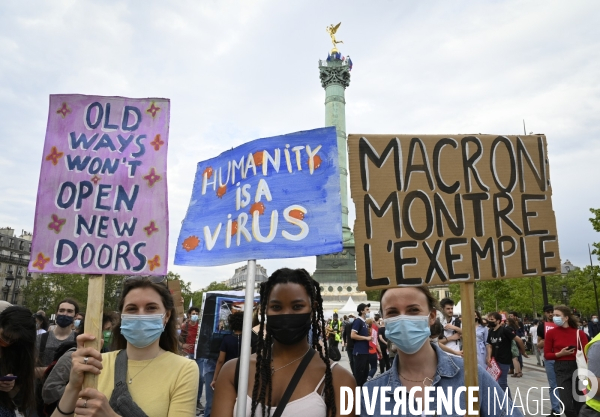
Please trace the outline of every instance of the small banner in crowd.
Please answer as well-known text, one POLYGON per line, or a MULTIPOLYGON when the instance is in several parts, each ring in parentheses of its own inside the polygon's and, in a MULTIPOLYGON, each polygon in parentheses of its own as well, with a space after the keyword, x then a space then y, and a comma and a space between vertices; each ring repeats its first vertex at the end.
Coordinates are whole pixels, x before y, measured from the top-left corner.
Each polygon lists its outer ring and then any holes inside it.
POLYGON ((359 288, 363 290, 427 284, 440 284, 560 273, 560 261, 555 216, 552 206, 546 139, 544 135, 519 136, 471 135, 350 135, 348 139, 352 197, 356 208, 356 220, 354 230, 359 288))
POLYGON ((228 264, 249 259, 284 258, 334 253, 342 250, 341 207, 337 141, 335 128, 329 127, 252 141, 198 164, 190 204, 181 229, 175 255, 175 265, 210 266, 228 264))
POLYGON ((78 95, 51 95, 48 122, 39 182, 31 256, 30 272, 100 274, 166 274, 168 250, 167 163, 167 152, 170 105, 169 100, 155 98, 139 99, 78 95))
MULTIPOLYGON (((201 320, 196 349, 197 354, 196 358, 208 358, 216 360, 219 354, 221 343, 225 335, 233 333, 229 327, 228 319, 230 314, 244 311, 245 291, 208 291, 203 294, 201 320)), ((254 300, 253 309, 257 309, 259 304, 259 293, 254 293, 254 300)))

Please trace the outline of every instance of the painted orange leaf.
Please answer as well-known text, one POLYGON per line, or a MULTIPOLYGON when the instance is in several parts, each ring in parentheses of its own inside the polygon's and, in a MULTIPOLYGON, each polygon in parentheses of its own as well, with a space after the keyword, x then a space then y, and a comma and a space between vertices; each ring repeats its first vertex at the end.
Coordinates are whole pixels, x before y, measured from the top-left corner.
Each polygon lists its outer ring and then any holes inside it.
POLYGON ((197 248, 200 242, 199 238, 196 236, 188 236, 184 241, 182 245, 183 248, 188 252, 197 248))
POLYGON ((237 233, 238 229, 238 224, 237 220, 235 220, 232 222, 231 231, 231 236, 233 236, 237 233))
POLYGON ((255 164, 257 167, 262 166, 263 162, 263 151, 258 151, 253 154, 253 157, 255 164))
POLYGON ((318 169, 320 166, 322 162, 322 160, 319 155, 315 155, 313 159, 314 165, 314 169, 318 169))
POLYGON ((253 203, 250 209, 250 214, 252 214, 256 211, 258 211, 260 215, 263 215, 265 210, 265 207, 263 203, 261 203, 263 202, 253 203))
POLYGON ((303 211, 296 209, 294 209, 289 212, 290 217, 291 217, 295 218, 299 220, 303 220, 305 215, 303 211))
POLYGON ((206 174, 208 179, 210 179, 212 177, 213 171, 212 167, 208 167, 204 170, 203 174, 206 174))
POLYGON ((221 186, 217 189, 217 196, 218 198, 222 198, 225 194, 227 189, 227 186, 225 185, 221 186))

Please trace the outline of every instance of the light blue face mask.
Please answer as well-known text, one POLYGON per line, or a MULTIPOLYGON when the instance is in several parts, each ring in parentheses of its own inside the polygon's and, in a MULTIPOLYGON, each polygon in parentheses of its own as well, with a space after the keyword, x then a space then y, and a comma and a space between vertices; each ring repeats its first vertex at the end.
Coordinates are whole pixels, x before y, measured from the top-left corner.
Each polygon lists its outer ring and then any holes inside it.
POLYGON ((562 326, 564 324, 564 320, 560 317, 554 316, 553 318, 553 322, 558 326, 562 326))
POLYGON ((81 320, 77 319, 75 320, 74 321, 74 325, 77 329, 80 326, 81 322, 81 320))
POLYGON ((157 340, 164 330, 163 318, 166 316, 164 314, 140 315, 132 314, 121 314, 121 333, 129 343, 138 348, 145 348, 157 340))
POLYGON ((383 320, 386 328, 385 335, 395 345, 403 352, 407 354, 415 354, 427 341, 431 334, 429 324, 429 316, 424 316, 401 315, 383 320))

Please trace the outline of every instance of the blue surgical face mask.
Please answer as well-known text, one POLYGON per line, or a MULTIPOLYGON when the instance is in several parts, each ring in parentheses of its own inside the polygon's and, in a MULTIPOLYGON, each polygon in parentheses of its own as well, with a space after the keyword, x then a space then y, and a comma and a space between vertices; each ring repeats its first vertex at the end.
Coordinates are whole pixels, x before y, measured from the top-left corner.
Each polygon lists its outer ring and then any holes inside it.
POLYGON ((166 316, 164 314, 140 315, 132 314, 121 314, 121 333, 129 343, 138 348, 143 348, 148 346, 157 340, 164 330, 163 318, 166 316))
POLYGON ((79 328, 78 327, 80 326, 81 322, 81 320, 77 319, 73 321, 75 322, 74 323, 75 327, 79 328))
POLYGON ((369 312, 365 314, 365 318, 367 319, 371 317, 371 313, 369 312))
POLYGON ((353 323, 354 319, 355 318, 350 318, 348 319, 349 323, 353 323))
POLYGON ((598 321, 598 318, 593 318, 592 321, 594 323, 598 323, 599 319, 598 321))
POLYGON ((553 318, 553 322, 558 326, 562 326, 564 324, 564 320, 560 317, 554 316, 553 318))
POLYGON ((196 314, 192 314, 191 317, 191 321, 194 322, 198 321, 198 315, 196 314))
POLYGON ((407 354, 414 354, 428 341, 431 334, 429 324, 429 316, 421 316, 400 315, 384 320, 386 331, 386 337, 403 352, 407 354))

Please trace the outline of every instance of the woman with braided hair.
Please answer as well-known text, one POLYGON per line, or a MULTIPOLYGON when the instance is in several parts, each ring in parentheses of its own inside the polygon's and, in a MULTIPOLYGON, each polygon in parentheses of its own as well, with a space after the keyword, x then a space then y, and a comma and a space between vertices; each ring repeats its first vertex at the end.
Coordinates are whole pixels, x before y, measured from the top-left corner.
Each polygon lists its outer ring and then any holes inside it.
MULTIPOLYGON (((239 381, 248 384, 248 396, 246 406, 246 416, 272 416, 280 404, 285 406, 281 416, 295 416, 304 414, 316 417, 332 417, 340 415, 340 387, 349 387, 354 391, 356 384, 353 376, 328 358, 327 338, 318 339, 326 333, 319 284, 303 269, 292 270, 284 268, 276 271, 261 286, 260 292, 261 304, 261 320, 256 353, 251 356, 248 381, 239 381), (305 366, 305 370, 287 402, 282 399, 295 374, 305 366), (308 340, 309 331, 312 337, 310 346, 308 340)), ((223 366, 216 384, 215 395, 221 401, 213 403, 213 416, 233 416, 236 408, 237 388, 236 371, 239 367, 238 360, 231 360, 223 366)))

